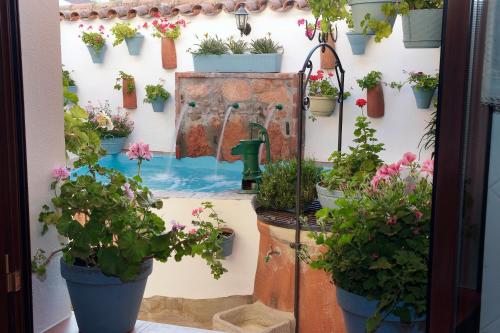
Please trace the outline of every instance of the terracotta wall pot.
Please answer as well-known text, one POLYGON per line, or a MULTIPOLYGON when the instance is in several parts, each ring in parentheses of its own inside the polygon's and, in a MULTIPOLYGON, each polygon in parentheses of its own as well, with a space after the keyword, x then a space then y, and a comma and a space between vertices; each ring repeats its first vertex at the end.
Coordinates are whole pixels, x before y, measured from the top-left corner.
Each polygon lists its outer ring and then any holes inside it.
MULTIPOLYGON (((335 57, 333 53, 328 49, 325 48, 325 52, 321 52, 320 55, 320 68, 323 69, 334 69, 335 67, 335 57)), ((331 47, 335 49, 335 43, 331 37, 329 37, 327 42, 331 47)))
POLYGON ((385 110, 383 91, 381 84, 378 85, 371 89, 367 90, 367 113, 368 117, 375 118, 379 118, 384 116, 384 108, 385 110))
POLYGON ((129 80, 123 79, 122 82, 123 102, 123 107, 127 109, 136 109, 137 107, 137 102, 136 89, 130 93, 127 92, 127 86, 129 82, 129 80))
POLYGON ((161 47, 162 61, 162 65, 164 69, 173 69, 177 68, 177 61, 175 43, 173 39, 169 38, 162 38, 161 47))

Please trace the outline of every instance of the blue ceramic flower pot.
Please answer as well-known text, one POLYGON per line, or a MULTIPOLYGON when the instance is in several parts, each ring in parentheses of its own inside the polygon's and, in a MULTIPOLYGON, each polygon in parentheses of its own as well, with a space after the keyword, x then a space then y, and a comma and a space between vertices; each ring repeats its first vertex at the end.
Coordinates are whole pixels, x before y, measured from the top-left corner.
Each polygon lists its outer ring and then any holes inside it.
POLYGON ((435 89, 420 89, 414 86, 412 88, 416 100, 417 108, 422 109, 428 109, 430 106, 433 97, 435 92, 435 89))
POLYGON ((70 92, 74 94, 78 93, 77 92, 77 86, 69 86, 67 87, 68 91, 69 92, 70 92))
POLYGON ((165 101, 163 98, 159 97, 152 101, 151 104, 154 112, 162 112, 164 111, 165 101))
POLYGON ((224 228, 222 231, 228 233, 222 237, 224 237, 223 241, 221 245, 222 249, 222 254, 221 252, 222 257, 226 257, 231 255, 232 253, 235 235, 235 231, 229 228, 224 228))
POLYGON ((441 46, 442 25, 443 9, 420 9, 418 10, 410 10, 407 14, 402 16, 403 34, 403 40, 405 48, 437 48, 441 46))
POLYGON ((142 34, 138 33, 137 32, 136 36, 129 38, 125 38, 125 41, 128 49, 129 55, 133 55, 135 56, 139 55, 141 50, 142 44, 144 40, 144 36, 142 34))
POLYGON ((347 31, 346 34, 351 47, 352 53, 354 55, 361 55, 365 53, 366 44, 371 36, 367 34, 359 33, 352 31, 347 31))
POLYGON ((152 271, 153 260, 149 259, 143 263, 140 274, 135 280, 128 282, 123 282, 118 278, 104 275, 99 269, 72 265, 68 265, 61 258, 61 275, 66 281, 72 305, 80 332, 87 333, 101 332, 110 333, 124 333, 129 332, 134 328, 148 277, 152 271))
MULTIPOLYGON (((337 302, 342 309, 347 333, 365 333, 366 331, 365 324, 367 319, 374 314, 378 303, 376 300, 369 300, 366 298, 349 292, 336 286, 337 302)), ((391 314, 385 317, 382 323, 376 331, 376 333, 425 333, 425 328, 426 320, 425 316, 418 317, 413 313, 411 313, 411 323, 401 323, 399 317, 391 314)))
POLYGON ((101 147, 106 150, 107 154, 111 155, 120 153, 124 146, 127 138, 125 137, 108 137, 104 138, 101 138, 101 147))
POLYGON ((97 51, 91 46, 87 45, 88 50, 91 56, 93 63, 103 63, 104 57, 106 50, 107 46, 106 44, 98 51, 97 51))

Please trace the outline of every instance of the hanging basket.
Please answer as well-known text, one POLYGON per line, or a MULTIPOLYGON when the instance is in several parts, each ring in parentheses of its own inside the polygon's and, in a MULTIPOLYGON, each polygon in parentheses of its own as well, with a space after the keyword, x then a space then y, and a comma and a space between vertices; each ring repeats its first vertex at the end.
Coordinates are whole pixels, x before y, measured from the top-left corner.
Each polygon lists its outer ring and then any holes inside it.
POLYGON ((104 57, 106 50, 107 47, 106 44, 98 51, 96 51, 92 46, 88 45, 87 44, 87 48, 90 54, 93 63, 99 64, 103 63, 104 57))
POLYGON ((122 82, 123 103, 123 105, 124 109, 136 109, 137 107, 137 102, 136 89, 134 89, 131 93, 127 92, 127 88, 129 81, 130 81, 134 82, 133 78, 132 80, 123 79, 122 82))
POLYGON ((420 89, 414 86, 412 88, 415 97, 417 108, 422 109, 429 109, 432 99, 435 93, 435 89, 420 89))
POLYGON ((367 90, 367 113, 368 117, 375 118, 379 118, 383 117, 385 112, 385 108, 383 90, 381 84, 379 84, 373 88, 367 90))
POLYGON ((441 44, 442 26, 443 9, 421 9, 419 10, 410 10, 407 15, 402 15, 403 35, 403 41, 405 48, 439 48, 441 44))
POLYGON ((332 115, 335 109, 336 105, 336 97, 313 96, 309 96, 309 109, 312 114, 317 117, 327 117, 332 115))
POLYGON ((177 62, 175 42, 173 38, 167 38, 163 37, 161 40, 161 47, 162 65, 164 69, 173 69, 177 68, 177 62))
MULTIPOLYGON (((366 15, 369 14, 371 18, 380 21, 387 19, 381 8, 383 4, 390 3, 394 1, 372 0, 350 0, 349 4, 351 7, 354 30, 359 33, 363 33, 363 28, 361 27, 361 23, 365 18, 366 15)), ((389 20, 389 24, 393 27, 396 17, 391 17, 389 20)), ((372 29, 368 29, 367 33, 372 34, 374 33, 372 29)))
POLYGON ((351 47, 352 53, 354 55, 361 55, 365 53, 366 45, 371 35, 364 34, 353 31, 347 31, 346 34, 351 47))
POLYGON ((138 33, 137 32, 136 36, 129 38, 125 38, 125 41, 128 49, 129 55, 131 55, 136 56, 140 54, 141 48, 144 40, 144 36, 142 34, 138 33))

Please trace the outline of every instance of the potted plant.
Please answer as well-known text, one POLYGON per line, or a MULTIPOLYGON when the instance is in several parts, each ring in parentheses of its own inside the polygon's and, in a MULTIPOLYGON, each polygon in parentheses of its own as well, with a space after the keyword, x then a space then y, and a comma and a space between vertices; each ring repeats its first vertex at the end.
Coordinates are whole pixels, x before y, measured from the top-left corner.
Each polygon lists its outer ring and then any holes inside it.
POLYGON ((339 92, 331 80, 334 74, 332 73, 326 73, 319 69, 315 75, 310 75, 310 80, 308 88, 309 109, 313 116, 324 117, 330 116, 334 111, 338 97, 339 92))
POLYGON ((140 54, 141 47, 144 40, 144 36, 139 32, 138 33, 138 28, 132 28, 129 23, 116 23, 111 29, 111 33, 116 37, 113 43, 113 47, 122 44, 125 40, 128 50, 129 54, 135 56, 140 54))
MULTIPOLYGON (((85 166, 88 171, 71 177, 69 172, 64 166, 53 171, 54 180, 50 187, 56 192, 50 206, 45 205, 39 217, 45 233, 52 225, 66 241, 62 244, 61 273, 66 282, 79 330, 83 332, 129 332, 134 328, 147 279, 152 271, 153 259, 164 262, 172 256, 179 262, 183 256, 200 255, 199 250, 204 249, 201 255, 211 267, 213 276, 218 279, 225 271, 216 254, 220 247, 217 242, 217 231, 202 224, 194 233, 184 232, 185 226, 173 222, 170 230, 166 230, 165 223, 153 210, 162 208, 162 201, 154 198, 149 189, 141 184, 140 174, 132 178, 127 177, 118 171, 100 166, 94 156, 85 155, 75 162, 75 166, 85 166)), ((153 158, 148 146, 138 142, 130 148, 129 157, 138 161, 138 167, 144 161, 153 158)), ((46 259, 40 250, 33 260, 33 271, 42 274, 53 253, 46 259)))
POLYGON ((402 160, 393 164, 380 167, 371 181, 353 189, 344 191, 345 197, 336 201, 338 206, 335 210, 325 209, 318 212, 317 216, 324 228, 321 232, 313 232, 309 235, 315 240, 316 244, 324 247, 320 254, 310 259, 310 263, 313 268, 322 269, 330 274, 336 287, 337 301, 343 311, 347 333, 372 332, 425 332, 425 320, 431 221, 432 178, 433 164, 431 160, 425 161, 421 167, 415 160, 415 154, 406 153, 402 160))
POLYGON ((96 107, 89 103, 86 108, 88 114, 89 122, 94 130, 99 134, 101 146, 108 154, 117 154, 121 152, 125 145, 125 142, 127 138, 134 129, 134 123, 129 118, 129 113, 122 114, 119 109, 117 113, 112 112, 109 102, 107 100, 103 106, 100 102, 96 107))
MULTIPOLYGON (((297 161, 294 159, 278 161, 268 164, 262 174, 261 181, 259 185, 259 192, 256 197, 256 204, 261 207, 276 210, 293 211, 295 208, 296 187, 295 187, 297 167, 297 161)), ((304 160, 302 167, 302 202, 305 204, 303 208, 307 208, 317 197, 315 185, 319 181, 321 173, 321 168, 316 165, 315 161, 311 160, 304 160)))
POLYGON ((170 93, 164 89, 162 79, 158 84, 154 85, 146 85, 145 89, 146 91, 146 96, 144 99, 144 103, 151 103, 154 112, 163 112, 166 100, 167 101, 170 96, 170 93))
POLYGON ((62 72, 63 86, 68 88, 68 91, 72 93, 76 94, 77 90, 77 88, 76 84, 74 80, 71 76, 71 72, 68 70, 63 69, 62 72))
MULTIPOLYGON (((220 258, 226 258, 232 254, 234 241, 235 237, 235 233, 233 229, 225 226, 225 222, 216 211, 213 203, 207 201, 202 203, 202 207, 193 209, 192 214, 194 218, 192 224, 197 227, 201 227, 213 231, 208 235, 215 238, 211 240, 205 239, 204 244, 217 253, 220 258), (218 250, 217 247, 221 247, 218 250), (210 243, 214 242, 214 244, 210 243)), ((189 233, 195 233, 197 229, 191 229, 189 233)))
POLYGON ((231 37, 227 40, 223 40, 216 35, 213 37, 206 34, 195 49, 187 49, 193 55, 194 70, 200 72, 280 72, 281 68, 282 52, 281 54, 282 47, 271 39, 270 35, 251 41, 249 46, 242 40, 237 41, 231 37))
POLYGON ((164 69, 173 69, 177 68, 177 61, 175 43, 174 41, 180 36, 181 32, 181 28, 186 26, 185 20, 181 19, 178 20, 173 23, 169 22, 169 20, 165 18, 160 18, 152 21, 152 25, 154 30, 153 35, 154 37, 161 38, 161 49, 162 65, 164 69))
MULTIPOLYGON (((370 127, 368 119, 364 116, 357 116, 354 131, 354 141, 355 145, 348 147, 349 152, 345 153, 338 151, 333 152, 329 158, 332 165, 331 169, 323 171, 320 182, 317 185, 318 198, 322 207, 333 208, 337 207, 336 203, 337 199, 343 196, 344 189, 358 187, 369 178, 373 176, 376 170, 382 163, 379 154, 384 148, 383 143, 378 143, 376 136, 376 130, 370 127)), ((366 100, 362 99, 358 99, 356 103, 362 110, 366 104, 366 100)))
POLYGON ((357 82, 360 88, 367 91, 367 113, 368 117, 379 118, 384 116, 384 108, 385 110, 383 91, 381 81, 382 77, 382 73, 378 71, 370 71, 366 76, 361 79, 358 79, 357 82))
POLYGON ((392 5, 393 1, 391 0, 349 0, 348 2, 351 7, 352 15, 352 27, 354 32, 367 34, 371 35, 375 35, 375 41, 378 42, 383 38, 388 36, 392 33, 392 29, 397 15, 396 11, 392 5))
MULTIPOLYGON (((106 49, 106 40, 104 36, 104 26, 100 25, 97 32, 91 31, 94 29, 90 24, 86 29, 82 31, 80 36, 83 42, 87 47, 92 59, 93 63, 103 63, 105 53, 106 49)), ((81 24, 79 28, 83 29, 83 24, 81 24)))
POLYGON ((407 83, 411 85, 412 90, 415 97, 417 108, 422 109, 429 109, 432 99, 434 96, 439 84, 439 74, 428 74, 421 72, 410 72, 402 71, 408 75, 408 79, 403 82, 392 82, 389 84, 391 88, 395 88, 399 90, 407 83))
POLYGON ((114 88, 116 90, 122 90, 123 94, 123 107, 127 109, 137 109, 137 101, 135 81, 133 76, 122 71, 120 71, 115 83, 114 88))

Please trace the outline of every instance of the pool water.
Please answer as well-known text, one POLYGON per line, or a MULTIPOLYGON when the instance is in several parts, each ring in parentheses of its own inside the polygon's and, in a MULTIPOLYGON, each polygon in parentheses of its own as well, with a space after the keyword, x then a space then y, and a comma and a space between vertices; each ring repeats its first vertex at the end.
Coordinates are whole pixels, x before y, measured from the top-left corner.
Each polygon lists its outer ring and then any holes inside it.
MULTIPOLYGON (((157 155, 150 161, 143 161, 141 169, 141 176, 143 180, 143 184, 152 190, 156 190, 182 192, 205 192, 212 193, 238 190, 241 185, 241 181, 243 164, 240 160, 232 163, 226 162, 221 162, 217 163, 216 158, 210 156, 204 157, 176 159, 173 155, 157 155)), ((128 159, 124 153, 115 155, 108 155, 102 158, 99 163, 101 166, 118 170, 130 177, 136 176, 137 170, 137 161, 128 159)), ((77 170, 77 174, 85 172, 84 170, 77 170)))

